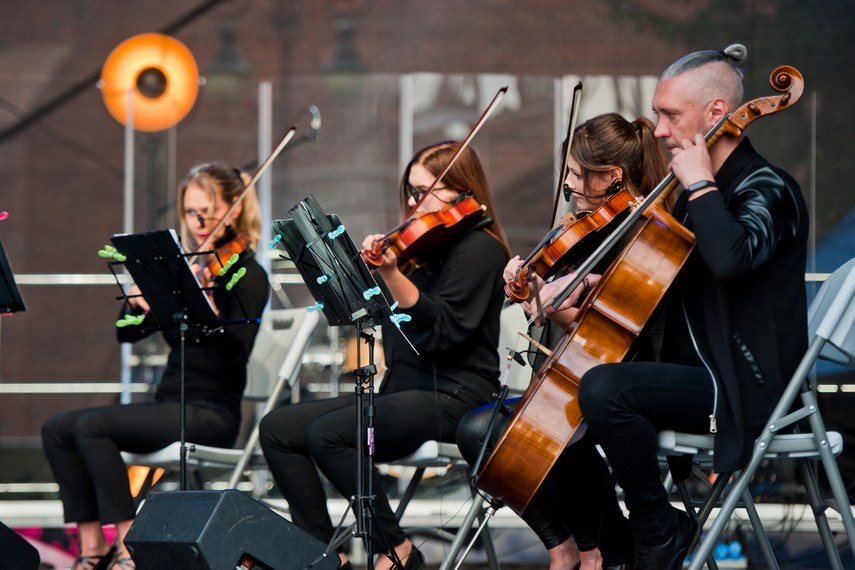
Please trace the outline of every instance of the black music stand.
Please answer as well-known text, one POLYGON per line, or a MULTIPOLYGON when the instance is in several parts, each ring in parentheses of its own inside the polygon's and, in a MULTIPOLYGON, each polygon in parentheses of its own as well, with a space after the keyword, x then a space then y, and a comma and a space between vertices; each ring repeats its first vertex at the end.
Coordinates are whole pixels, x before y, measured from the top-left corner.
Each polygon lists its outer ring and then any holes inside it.
MULTIPOLYGON (((356 325, 359 339, 365 340, 369 349, 369 363, 364 367, 361 362, 361 349, 357 347, 356 391, 357 395, 356 419, 357 425, 357 496, 350 498, 349 508, 356 504, 356 531, 353 535, 364 539, 368 568, 373 567, 374 517, 372 479, 373 470, 374 398, 374 337, 366 329, 372 329, 383 321, 394 318, 394 314, 355 245, 336 215, 326 215, 311 194, 289 211, 293 219, 274 220, 272 224, 276 237, 288 253, 316 301, 316 309, 322 311, 332 326, 356 325), (366 409, 367 429, 363 426, 363 409, 366 409), (363 462, 367 442, 367 469, 363 462), (368 441, 364 441, 364 434, 368 434, 368 441), (365 392, 368 402, 364 404, 365 392)), ((313 562, 310 567, 317 564, 350 538, 353 524, 332 538, 324 555, 313 562)), ((404 568, 384 534, 378 544, 399 568, 404 568)), ((343 517, 338 529, 343 526, 343 517)))
POLYGON ((180 246, 175 230, 154 230, 137 234, 118 234, 110 237, 118 252, 126 257, 125 262, 111 262, 110 266, 123 263, 150 307, 153 315, 162 329, 175 328, 179 330, 180 346, 180 489, 186 491, 185 379, 185 334, 190 327, 197 326, 212 330, 221 328, 225 323, 218 318, 210 301, 186 259, 190 254, 185 253, 180 246))
POLYGON ((21 311, 26 311, 25 305, 14 279, 14 275, 7 258, 1 240, 0 243, 0 317, 21 311))

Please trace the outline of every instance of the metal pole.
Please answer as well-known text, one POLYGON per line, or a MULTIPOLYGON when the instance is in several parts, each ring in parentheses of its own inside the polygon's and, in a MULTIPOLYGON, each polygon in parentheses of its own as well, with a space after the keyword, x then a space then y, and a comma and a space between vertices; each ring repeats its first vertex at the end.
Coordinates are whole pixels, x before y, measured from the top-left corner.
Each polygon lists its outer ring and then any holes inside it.
MULTIPOLYGON (((133 88, 127 90, 126 114, 124 138, 124 194, 123 217, 123 233, 133 233, 134 195, 134 132, 133 97, 134 91, 133 88)), ((132 355, 132 343, 121 343, 121 383, 123 387, 120 397, 120 403, 125 404, 131 403, 131 393, 130 389, 131 381, 130 359, 132 355)))
MULTIPOLYGON (((271 274, 271 260, 266 245, 272 238, 271 222, 272 218, 272 168, 261 176, 256 185, 262 218, 261 243, 257 247, 259 262, 269 275, 271 274)), ((258 147, 259 165, 272 153, 272 82, 263 80, 259 85, 258 147)))

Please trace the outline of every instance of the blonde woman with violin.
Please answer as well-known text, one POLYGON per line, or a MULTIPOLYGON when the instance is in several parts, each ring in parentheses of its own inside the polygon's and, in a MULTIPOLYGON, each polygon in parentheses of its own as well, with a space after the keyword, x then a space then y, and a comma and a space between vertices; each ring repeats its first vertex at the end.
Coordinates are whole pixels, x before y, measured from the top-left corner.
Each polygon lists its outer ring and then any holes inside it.
MULTIPOLYGON (((211 263, 198 270, 213 289, 209 296, 219 316, 226 324, 218 332, 192 327, 186 331, 185 356, 186 439, 195 443, 223 447, 232 447, 239 433, 240 404, 246 381, 246 365, 258 328, 258 323, 269 296, 267 274, 255 259, 254 246, 260 236, 260 212, 254 189, 244 192, 249 177, 238 170, 211 163, 193 169, 179 188, 178 207, 185 250, 203 243, 214 231, 218 251, 240 250, 239 258, 226 275, 211 280, 211 263), (230 291, 224 286, 241 267, 247 271, 230 291), (224 224, 219 222, 242 193, 244 197, 224 224)), ((127 570, 134 567, 123 540, 134 519, 136 508, 120 451, 143 453, 159 450, 179 438, 181 361, 178 330, 163 328, 164 337, 170 348, 167 364, 152 402, 84 409, 55 416, 46 422, 42 431, 45 452, 54 477, 59 484, 66 522, 77 524, 80 538, 80 552, 71 570, 127 570), (116 544, 111 548, 101 526, 113 523, 117 532, 116 544)), ((161 329, 144 298, 129 296, 140 293, 134 285, 120 315, 145 315, 141 325, 116 328, 119 342, 133 342, 161 329)))
MULTIPOLYGON (((436 240, 418 259, 402 268, 391 248, 385 250, 376 272, 390 302, 398 302, 396 312, 407 314, 412 319, 402 323, 400 332, 391 324, 383 325, 383 343, 387 369, 375 401, 375 459, 381 462, 404 458, 430 439, 453 442, 458 421, 467 411, 489 401, 498 387, 499 367, 497 348, 502 302, 502 270, 509 257, 506 241, 494 213, 487 183, 478 156, 467 146, 439 182, 434 183, 460 145, 448 141, 420 150, 407 166, 400 184, 401 210, 415 216, 449 211, 469 194, 487 209, 479 222, 446 241, 436 240), (411 341, 418 354, 408 345, 401 332, 411 341)), ((335 533, 326 506, 326 497, 318 469, 345 498, 357 494, 356 396, 349 396, 285 406, 267 415, 260 424, 260 442, 276 483, 288 503, 294 524, 327 543, 335 533)), ((407 570, 423 567, 425 559, 401 529, 378 480, 374 483, 376 518, 375 539, 383 536, 407 570)), ((370 235, 362 242, 366 251, 375 249, 376 241, 386 236, 370 235)), ((393 565, 388 557, 380 555, 376 567, 385 570, 393 565)), ((351 567, 344 554, 340 553, 343 567, 351 567)))

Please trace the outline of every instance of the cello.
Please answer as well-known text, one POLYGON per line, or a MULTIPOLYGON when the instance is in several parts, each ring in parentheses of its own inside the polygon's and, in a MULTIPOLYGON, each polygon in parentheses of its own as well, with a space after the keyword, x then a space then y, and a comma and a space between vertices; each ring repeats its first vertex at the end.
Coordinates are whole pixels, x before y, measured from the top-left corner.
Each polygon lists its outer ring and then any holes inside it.
MULTIPOLYGON (((632 213, 610 237, 585 262, 560 296, 551 302, 556 308, 618 241, 625 234, 630 237, 629 243, 607 270, 586 299, 575 318, 531 382, 475 483, 477 487, 499 499, 518 513, 522 513, 583 420, 578 402, 579 383, 583 375, 594 366, 623 360, 694 248, 694 234, 666 212, 664 202, 679 183, 673 172, 651 192, 650 199, 632 213)), ((752 100, 719 122, 705 137, 709 149, 724 135, 741 136, 748 125, 755 120, 787 108, 800 98, 804 87, 802 75, 793 67, 781 66, 774 71, 770 79, 773 88, 784 94, 752 100)))

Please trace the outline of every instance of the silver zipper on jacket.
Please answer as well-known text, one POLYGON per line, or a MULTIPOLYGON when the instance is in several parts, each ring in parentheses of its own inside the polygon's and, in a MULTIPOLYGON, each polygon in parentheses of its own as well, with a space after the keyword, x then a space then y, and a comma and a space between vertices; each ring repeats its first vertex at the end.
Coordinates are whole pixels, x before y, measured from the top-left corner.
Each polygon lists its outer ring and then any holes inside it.
MULTIPOLYGON (((680 294, 682 312, 685 319, 689 335, 696 353, 710 376, 712 382, 714 394, 713 409, 709 417, 709 432, 713 434, 717 433, 717 422, 716 417, 718 398, 718 386, 713 372, 699 349, 693 333, 692 326, 687 313, 684 298, 684 291, 682 288, 680 294)), ((687 210, 683 216, 682 224, 686 226, 689 216, 687 210)))

